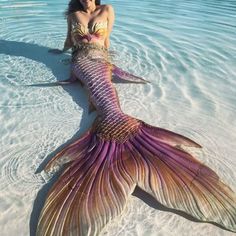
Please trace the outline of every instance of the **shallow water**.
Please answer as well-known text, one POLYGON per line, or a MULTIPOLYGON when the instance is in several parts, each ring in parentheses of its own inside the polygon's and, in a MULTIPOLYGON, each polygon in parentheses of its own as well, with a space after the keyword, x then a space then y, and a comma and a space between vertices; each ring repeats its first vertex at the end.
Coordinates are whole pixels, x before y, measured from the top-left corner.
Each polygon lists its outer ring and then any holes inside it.
MULTIPOLYGON (((164 127, 183 134, 195 140, 204 147, 201 151, 195 151, 199 159, 211 167, 236 191, 236 152, 235 148, 236 130, 236 0, 226 1, 210 0, 206 1, 178 0, 174 1, 138 0, 123 1, 113 0, 105 3, 112 3, 116 12, 116 21, 111 39, 112 49, 117 52, 115 62, 124 69, 146 78, 152 83, 147 85, 121 84, 116 85, 123 110, 127 113, 154 125, 164 127)), ((34 235, 37 218, 48 188, 43 186, 49 181, 49 177, 40 171, 40 164, 65 143, 84 132, 91 124, 96 114, 88 115, 87 111, 88 107, 86 94, 79 85, 59 87, 47 86, 27 86, 33 84, 48 83, 68 78, 69 67, 66 63, 70 55, 51 55, 46 52, 50 48, 62 48, 66 33, 66 22, 62 15, 68 1, 30 1, 0 0, 0 124, 0 174, 0 234, 4 236, 23 235, 34 235)), ((142 236, 181 235, 234 235, 229 232, 210 224, 193 222, 181 216, 161 209, 157 206, 145 203, 137 197, 132 196, 123 214, 106 228, 102 235, 142 236)))

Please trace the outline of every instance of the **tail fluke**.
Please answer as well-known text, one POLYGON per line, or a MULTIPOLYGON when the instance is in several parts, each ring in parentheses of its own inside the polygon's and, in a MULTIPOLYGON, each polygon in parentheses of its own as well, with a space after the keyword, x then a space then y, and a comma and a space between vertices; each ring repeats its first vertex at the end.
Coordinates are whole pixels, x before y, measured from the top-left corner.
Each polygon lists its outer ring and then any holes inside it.
POLYGON ((77 160, 84 155, 85 155, 88 150, 89 146, 91 148, 93 147, 91 147, 93 143, 92 140, 91 130, 90 130, 84 134, 81 138, 75 141, 66 147, 61 151, 59 152, 49 161, 44 169, 47 173, 50 170, 59 168, 63 166, 65 164, 69 162, 71 162, 77 159, 77 160))
POLYGON ((236 231, 236 202, 235 195, 230 188, 222 183, 216 173, 183 150, 179 149, 178 145, 184 145, 196 147, 201 147, 189 139, 166 130, 153 127, 135 119, 127 116, 124 123, 114 123, 108 127, 104 122, 98 121, 95 126, 80 139, 64 149, 46 166, 47 171, 58 163, 72 161, 50 191, 40 217, 37 230, 37 236, 78 236, 97 235, 108 222, 120 214, 136 185, 149 193, 165 206, 183 211, 203 221, 214 222, 232 231, 236 231))
POLYGON ((122 149, 122 145, 116 143, 112 141, 105 141, 95 137, 96 145, 89 147, 83 157, 76 160, 68 167, 51 190, 48 195, 46 202, 42 211, 37 230, 37 235, 44 236, 65 236, 69 235, 76 236, 98 235, 101 230, 107 223, 121 212, 126 202, 127 198, 133 191, 135 187, 135 167, 133 167, 128 156, 122 149))
MULTIPOLYGON (((129 149, 139 166, 146 166, 146 168, 142 168, 143 172, 139 176, 138 185, 157 199, 161 203, 165 206, 183 211, 202 221, 214 222, 232 231, 236 231, 236 198, 235 194, 230 188, 220 181, 218 175, 212 170, 198 161, 188 153, 184 151, 169 145, 172 134, 167 131, 168 137, 167 142, 163 142, 162 138, 159 142, 156 138, 160 136, 165 137, 164 133, 166 132, 157 128, 150 129, 150 126, 144 125, 139 136, 136 136, 129 146, 129 149)), ((173 140, 176 140, 176 135, 173 133, 173 140)))

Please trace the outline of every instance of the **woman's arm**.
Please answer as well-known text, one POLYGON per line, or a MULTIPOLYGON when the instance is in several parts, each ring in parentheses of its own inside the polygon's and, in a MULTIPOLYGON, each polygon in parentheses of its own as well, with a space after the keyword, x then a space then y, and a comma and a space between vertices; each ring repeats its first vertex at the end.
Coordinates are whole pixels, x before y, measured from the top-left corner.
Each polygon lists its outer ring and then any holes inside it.
POLYGON ((71 22, 71 18, 69 15, 67 18, 67 35, 66 39, 64 43, 64 47, 62 51, 64 52, 71 48, 73 45, 73 43, 71 37, 71 33, 72 27, 71 22))
POLYGON ((109 48, 110 44, 110 36, 114 22, 115 18, 114 10, 112 6, 110 5, 105 6, 107 7, 108 17, 108 25, 107 34, 104 44, 107 49, 109 48))
POLYGON ((72 27, 71 22, 71 18, 72 17, 68 16, 67 21, 67 35, 66 39, 64 43, 64 46, 62 50, 58 49, 50 49, 48 52, 55 54, 60 54, 67 51, 68 50, 73 46, 73 43, 71 37, 71 29, 72 27))

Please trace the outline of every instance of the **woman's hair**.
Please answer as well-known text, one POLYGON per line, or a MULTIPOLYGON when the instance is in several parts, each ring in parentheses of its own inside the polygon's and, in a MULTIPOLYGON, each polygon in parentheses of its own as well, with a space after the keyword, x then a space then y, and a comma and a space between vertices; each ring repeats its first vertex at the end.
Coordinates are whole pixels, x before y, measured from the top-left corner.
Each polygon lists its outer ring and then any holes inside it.
MULTIPOLYGON (((65 16, 67 16, 72 13, 78 11, 83 10, 83 7, 79 0, 70 0, 70 2, 69 2, 67 10, 65 12, 65 16)), ((95 4, 98 5, 102 4, 101 3, 101 0, 95 0, 95 4)))

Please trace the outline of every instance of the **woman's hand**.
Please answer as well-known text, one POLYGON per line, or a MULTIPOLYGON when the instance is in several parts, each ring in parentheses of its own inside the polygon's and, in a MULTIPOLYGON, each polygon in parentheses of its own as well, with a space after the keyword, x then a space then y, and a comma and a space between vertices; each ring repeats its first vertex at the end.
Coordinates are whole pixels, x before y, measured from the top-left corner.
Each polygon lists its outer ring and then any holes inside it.
POLYGON ((61 54, 65 52, 71 48, 72 47, 72 43, 70 39, 66 39, 65 44, 64 42, 64 47, 61 51, 61 49, 49 49, 48 52, 50 53, 57 54, 61 54))
POLYGON ((67 37, 64 43, 64 49, 62 50, 67 50, 71 48, 73 45, 72 41, 70 37, 67 37))
POLYGON ((70 84, 76 81, 72 81, 70 78, 66 80, 58 81, 55 83, 58 85, 65 85, 70 84))
POLYGON ((71 71, 69 79, 61 81, 57 81, 57 82, 59 85, 63 85, 72 83, 76 82, 80 82, 82 86, 82 84, 81 81, 77 78, 75 74, 71 71))

